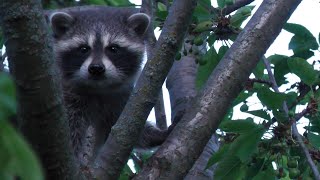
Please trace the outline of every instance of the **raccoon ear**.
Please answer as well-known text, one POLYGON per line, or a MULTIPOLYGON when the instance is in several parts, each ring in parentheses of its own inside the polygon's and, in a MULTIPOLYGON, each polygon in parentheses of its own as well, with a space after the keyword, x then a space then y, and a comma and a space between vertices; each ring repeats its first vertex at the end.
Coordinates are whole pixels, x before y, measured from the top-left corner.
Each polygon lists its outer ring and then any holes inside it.
POLYGON ((131 15, 128 19, 128 26, 134 30, 138 35, 143 35, 146 31, 150 23, 150 18, 147 14, 143 13, 138 13, 131 15))
POLYGON ((58 37, 64 34, 72 25, 74 21, 74 19, 70 14, 63 12, 56 12, 52 14, 49 19, 50 25, 55 36, 59 36, 58 37))

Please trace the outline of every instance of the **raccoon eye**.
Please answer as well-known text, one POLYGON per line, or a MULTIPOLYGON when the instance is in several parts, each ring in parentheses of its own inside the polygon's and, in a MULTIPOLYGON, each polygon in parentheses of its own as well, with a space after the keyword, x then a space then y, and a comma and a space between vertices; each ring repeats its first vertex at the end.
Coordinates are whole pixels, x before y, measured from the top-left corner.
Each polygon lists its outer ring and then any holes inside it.
POLYGON ((88 53, 91 49, 89 46, 85 45, 82 46, 81 45, 78 49, 80 53, 84 54, 88 53))
POLYGON ((120 48, 118 45, 109 45, 111 46, 107 47, 107 50, 112 53, 115 54, 117 54, 119 52, 120 48))

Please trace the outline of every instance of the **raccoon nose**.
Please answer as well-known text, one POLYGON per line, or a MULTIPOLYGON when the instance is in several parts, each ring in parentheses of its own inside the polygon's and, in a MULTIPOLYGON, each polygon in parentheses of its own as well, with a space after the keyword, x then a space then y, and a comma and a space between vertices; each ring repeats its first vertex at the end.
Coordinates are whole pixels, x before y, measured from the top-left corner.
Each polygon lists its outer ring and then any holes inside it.
POLYGON ((105 72, 105 68, 104 65, 100 64, 90 64, 88 68, 88 72, 92 75, 100 75, 104 73, 105 72))

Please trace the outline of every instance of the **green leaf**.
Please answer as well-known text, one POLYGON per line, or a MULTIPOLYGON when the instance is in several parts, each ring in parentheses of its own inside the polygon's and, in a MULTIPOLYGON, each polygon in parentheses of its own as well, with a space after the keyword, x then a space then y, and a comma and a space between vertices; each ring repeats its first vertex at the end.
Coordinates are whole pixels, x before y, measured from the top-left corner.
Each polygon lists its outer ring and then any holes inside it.
POLYGON ((241 102, 242 102, 252 95, 252 92, 242 91, 234 101, 232 104, 234 105, 232 106, 234 106, 240 103, 241 102))
POLYGON ((273 169, 271 168, 269 168, 263 171, 259 171, 259 173, 255 176, 254 176, 252 180, 274 180, 275 178, 275 174, 273 169))
MULTIPOLYGON (((18 176, 22 178, 20 179, 25 179, 40 180, 44 179, 40 165, 40 164, 35 155, 31 150, 29 146, 15 131, 9 124, 8 122, 2 120, 0 123, 0 153, 2 156, 7 155, 7 162, 0 170, 0 174, 6 174, 12 177, 18 176)), ((3 161, 3 157, 2 158, 3 161)))
POLYGON ((310 125, 312 126, 305 126, 304 128, 309 131, 320 133, 320 127, 315 125, 310 125))
POLYGON ((219 60, 221 60, 229 48, 228 46, 222 46, 219 48, 218 55, 219 60))
POLYGON ((283 29, 287 30, 287 31, 292 33, 296 35, 295 36, 299 37, 304 38, 307 43, 308 40, 310 47, 309 45, 310 49, 316 50, 319 47, 315 37, 312 34, 308 29, 301 25, 292 23, 286 23, 286 24, 283 29))
POLYGON ((235 14, 231 16, 230 22, 231 26, 239 28, 244 21, 250 16, 251 16, 251 12, 254 7, 255 6, 247 6, 243 7, 237 10, 235 14))
POLYGON ((221 123, 219 127, 222 130, 226 132, 241 133, 239 134, 250 132, 252 129, 257 128, 258 125, 253 122, 254 121, 246 120, 233 120, 231 121, 226 121, 221 123))
POLYGON ((261 141, 261 137, 262 137, 265 131, 265 127, 264 129, 263 126, 259 125, 255 125, 257 126, 253 128, 247 132, 242 134, 235 139, 230 146, 230 154, 233 154, 237 156, 241 161, 245 163, 251 156, 251 155, 257 151, 257 147, 259 142, 261 141))
POLYGON ((308 29, 303 26, 298 24, 288 23, 284 26, 284 29, 291 33, 295 34, 292 38, 289 44, 289 49, 292 49, 295 57, 299 57, 307 59, 314 55, 314 54, 310 49, 314 50, 318 49, 319 46, 316 39, 308 29))
POLYGON ((300 57, 306 59, 307 59, 313 56, 314 54, 315 53, 309 50, 312 42, 306 41, 303 37, 297 36, 295 34, 295 37, 294 35, 289 43, 289 49, 292 49, 294 53, 294 57, 300 57))
POLYGON ((296 92, 291 92, 287 93, 287 95, 286 102, 288 106, 290 106, 294 103, 296 102, 298 95, 296 92))
POLYGON ((167 9, 166 4, 165 6, 162 2, 158 2, 157 5, 159 10, 162 11, 167 11, 167 9))
POLYGON ((207 52, 206 54, 202 56, 203 60, 207 62, 206 64, 198 67, 198 70, 196 78, 196 87, 199 89, 203 87, 213 70, 215 68, 219 61, 217 52, 216 51, 212 46, 207 52))
POLYGON ((216 35, 214 33, 210 35, 209 36, 207 40, 208 43, 210 47, 213 46, 214 43, 217 39, 216 35))
POLYGON ((230 146, 227 144, 225 144, 221 147, 220 147, 218 151, 212 155, 208 161, 206 168, 206 169, 210 167, 221 160, 222 159, 226 157, 228 151, 230 146))
POLYGON ((284 101, 286 100, 286 95, 282 93, 278 93, 271 91, 269 88, 263 87, 259 89, 257 93, 257 96, 262 103, 263 104, 267 106, 268 108, 273 109, 281 109, 284 101))
POLYGON ((261 109, 259 110, 249 111, 245 112, 261 118, 267 120, 271 120, 270 115, 267 115, 269 114, 265 111, 261 109))
POLYGON ((107 3, 103 0, 84 0, 83 3, 94 5, 107 5, 107 3))
POLYGON ((0 118, 5 118, 5 119, 15 114, 16 112, 16 107, 15 90, 15 86, 13 82, 10 77, 6 74, 4 73, 0 73, 0 114, 0 118))
POLYGON ((199 3, 198 4, 195 9, 193 13, 193 18, 195 18, 199 21, 198 22, 209 20, 213 20, 212 19, 215 15, 211 13, 210 13, 209 9, 211 8, 211 2, 208 0, 201 0, 197 2, 199 3))
POLYGON ((157 11, 156 13, 157 19, 160 19, 158 20, 164 21, 168 15, 168 11, 157 11))
POLYGON ((308 138, 312 145, 318 148, 319 150, 320 148, 320 135, 315 135, 317 134, 311 133, 309 131, 308 136, 308 138))
POLYGON ((272 113, 279 123, 280 122, 287 122, 288 120, 288 118, 284 112, 279 110, 273 110, 272 113))
POLYGON ((215 171, 214 175, 214 179, 217 180, 242 180, 245 175, 246 167, 247 169, 246 164, 242 164, 239 158, 235 156, 227 156, 219 163, 215 171))
POLYGON ((312 65, 311 65, 305 60, 301 58, 295 57, 296 58, 291 58, 287 61, 288 63, 288 65, 292 72, 298 76, 303 82, 310 86, 314 84, 316 81, 318 76, 318 72, 314 70, 312 65))
POLYGON ((218 7, 220 8, 224 8, 225 6, 225 0, 217 0, 218 7))
POLYGON ((258 78, 262 79, 264 74, 264 71, 265 67, 262 60, 260 60, 257 65, 253 71, 253 75, 254 74, 256 78, 258 78))
POLYGON ((120 174, 119 180, 126 180, 130 179, 131 176, 132 178, 133 174, 133 173, 128 165, 126 164, 122 171, 121 176, 120 174))
POLYGON ((288 66, 287 61, 290 58, 288 57, 283 55, 279 55, 275 54, 277 55, 273 55, 269 57, 268 56, 268 60, 273 64, 274 64, 274 75, 278 86, 280 86, 285 83, 286 83, 286 80, 284 76, 289 73, 290 73, 290 70, 288 66))

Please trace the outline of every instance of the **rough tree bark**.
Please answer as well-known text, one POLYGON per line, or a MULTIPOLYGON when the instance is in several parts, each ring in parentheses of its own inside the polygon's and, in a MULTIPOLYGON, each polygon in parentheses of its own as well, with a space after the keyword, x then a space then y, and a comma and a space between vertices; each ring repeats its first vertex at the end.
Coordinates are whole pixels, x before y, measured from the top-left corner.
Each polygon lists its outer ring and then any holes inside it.
POLYGON ((269 0, 264 1, 242 32, 239 35, 237 39, 225 55, 208 80, 204 89, 196 97, 192 103, 191 107, 184 116, 162 146, 158 150, 150 159, 147 164, 138 175, 137 179, 142 179, 147 177, 150 179, 182 179, 198 158, 207 142, 218 126, 232 102, 242 90, 242 85, 247 79, 259 60, 280 32, 282 27, 295 9, 302 0, 283 1, 269 0))
MULTIPOLYGON (((147 40, 147 59, 151 59, 157 41, 154 33, 153 24, 154 20, 154 16, 156 9, 156 3, 152 2, 155 0, 142 0, 141 12, 143 12, 147 14, 151 17, 151 28, 149 28, 149 34, 147 40)), ((156 126, 162 130, 166 130, 167 128, 167 123, 165 111, 164 104, 162 89, 161 89, 158 96, 158 100, 154 107, 156 122, 156 126)))
MULTIPOLYGON (((190 56, 184 56, 180 61, 176 61, 170 71, 168 75, 167 81, 167 86, 168 90, 169 90, 172 114, 172 119, 174 119, 174 123, 177 123, 182 117, 188 109, 190 101, 195 97, 197 93, 195 85, 195 81, 197 70, 197 65, 195 62, 195 58, 190 56)), ((204 149, 202 153, 189 172, 185 179, 212 179, 214 167, 205 170, 206 165, 209 159, 213 153, 217 151, 218 147, 218 143, 216 137, 213 135, 204 149)))
POLYGON ((27 0, 0 0, 0 20, 2 29, 4 36, 4 40, 9 61, 10 70, 13 75, 17 89, 18 109, 18 117, 23 133, 34 149, 40 158, 46 174, 46 179, 79 179, 76 163, 71 152, 71 144, 69 136, 69 131, 64 110, 62 98, 62 94, 59 81, 59 76, 54 65, 54 58, 49 38, 48 29, 42 14, 42 9, 39 1, 27 0))
POLYGON ((156 46, 156 50, 152 58, 147 63, 125 108, 116 124, 113 127, 107 141, 103 146, 101 151, 98 156, 93 167, 93 171, 97 178, 106 179, 116 179, 119 175, 128 158, 131 151, 134 145, 137 141, 140 133, 143 128, 149 113, 157 100, 159 91, 172 65, 175 54, 181 45, 184 38, 185 33, 190 22, 192 13, 196 5, 197 0, 175 0, 170 9, 168 17, 156 46))

